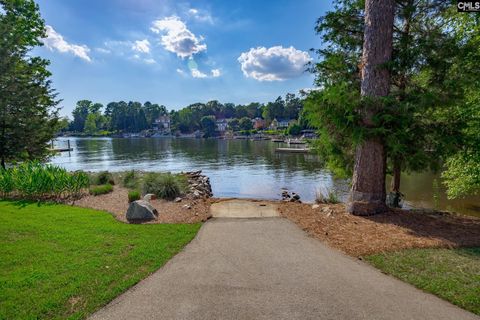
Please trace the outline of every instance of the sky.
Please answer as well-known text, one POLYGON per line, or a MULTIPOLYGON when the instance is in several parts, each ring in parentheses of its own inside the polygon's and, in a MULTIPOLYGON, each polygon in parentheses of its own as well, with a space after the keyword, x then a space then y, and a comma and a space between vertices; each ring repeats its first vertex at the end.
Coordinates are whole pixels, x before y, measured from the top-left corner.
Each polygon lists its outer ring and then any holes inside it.
POLYGON ((310 49, 321 47, 320 37, 314 33, 315 20, 332 7, 330 1, 312 0, 244 0, 238 1, 216 0, 198 0, 187 2, 168 0, 37 0, 46 23, 48 36, 44 41, 44 46, 35 49, 33 53, 49 59, 53 85, 59 94, 61 114, 70 116, 78 100, 86 99, 105 104, 112 101, 136 101, 163 104, 170 110, 177 110, 193 103, 214 100, 239 104, 271 101, 289 92, 294 93, 313 86, 313 76, 305 71, 305 63, 316 58, 310 49))

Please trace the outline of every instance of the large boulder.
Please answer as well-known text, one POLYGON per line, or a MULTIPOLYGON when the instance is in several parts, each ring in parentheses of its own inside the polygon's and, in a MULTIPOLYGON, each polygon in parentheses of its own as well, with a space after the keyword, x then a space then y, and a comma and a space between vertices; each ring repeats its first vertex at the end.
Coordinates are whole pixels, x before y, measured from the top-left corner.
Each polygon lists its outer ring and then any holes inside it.
POLYGON ((148 202, 144 200, 140 200, 130 203, 130 204, 126 214, 127 221, 144 221, 153 220, 157 219, 158 215, 158 211, 148 202))

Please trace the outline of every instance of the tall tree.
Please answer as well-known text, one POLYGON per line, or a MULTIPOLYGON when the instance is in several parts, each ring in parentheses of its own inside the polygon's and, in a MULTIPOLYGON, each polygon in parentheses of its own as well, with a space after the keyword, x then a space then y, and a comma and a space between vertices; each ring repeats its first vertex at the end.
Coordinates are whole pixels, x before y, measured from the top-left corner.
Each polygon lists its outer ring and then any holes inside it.
POLYGON ((7 162, 29 159, 45 158, 49 154, 48 143, 53 137, 57 129, 58 119, 57 101, 49 79, 51 75, 47 69, 48 61, 28 54, 34 47, 42 45, 41 39, 46 37, 44 22, 40 15, 38 5, 32 0, 0 0, 0 63, 0 159, 1 165, 4 169, 7 162))
POLYGON ((72 126, 74 131, 80 132, 84 132, 85 123, 90 112, 97 109, 98 105, 94 107, 94 104, 89 100, 81 100, 79 101, 78 101, 75 108, 72 113, 73 117, 73 122, 72 126))
POLYGON ((204 133, 204 137, 209 138, 207 137, 211 137, 215 135, 216 126, 215 117, 213 116, 205 116, 201 118, 200 123, 204 133))
MULTIPOLYGON (((391 0, 365 0, 365 25, 362 64, 361 96, 365 99, 364 105, 359 111, 362 117, 363 124, 366 128, 375 126, 373 118, 382 107, 383 103, 380 98, 388 96, 390 89, 390 73, 386 64, 391 61, 393 46, 393 26, 395 10, 395 2, 391 0)), ((351 213, 359 215, 375 214, 386 210, 385 200, 386 196, 385 186, 386 160, 384 143, 380 137, 374 136, 369 136, 357 146, 356 151, 351 193, 347 210, 351 213)))

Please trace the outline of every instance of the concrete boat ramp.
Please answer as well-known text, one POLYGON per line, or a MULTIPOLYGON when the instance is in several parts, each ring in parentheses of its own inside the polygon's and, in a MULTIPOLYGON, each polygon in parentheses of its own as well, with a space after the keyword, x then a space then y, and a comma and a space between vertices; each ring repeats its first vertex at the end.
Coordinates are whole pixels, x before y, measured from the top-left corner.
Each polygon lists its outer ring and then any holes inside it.
POLYGON ((420 319, 425 320, 478 319, 480 318, 436 297, 386 275, 363 262, 347 256, 308 236, 294 224, 287 220, 279 217, 274 204, 258 201, 233 200, 220 202, 212 206, 213 218, 204 224, 197 236, 184 250, 156 272, 117 298, 104 308, 93 315, 91 319, 246 319, 401 319, 407 320, 420 319))

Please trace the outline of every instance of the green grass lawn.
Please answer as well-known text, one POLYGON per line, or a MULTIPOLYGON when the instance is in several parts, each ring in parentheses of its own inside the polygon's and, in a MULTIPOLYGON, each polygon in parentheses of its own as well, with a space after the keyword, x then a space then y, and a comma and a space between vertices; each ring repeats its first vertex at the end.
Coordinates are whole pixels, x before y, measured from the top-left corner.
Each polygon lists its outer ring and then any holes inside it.
POLYGON ((366 258, 371 264, 385 272, 414 285, 419 288, 436 295, 476 314, 480 315, 480 248, 466 248, 462 249, 417 249, 407 250, 391 253, 374 255, 366 258))
POLYGON ((200 224, 188 225, 129 225, 118 222, 110 215, 104 212, 62 205, 21 203, 16 202, 0 201, 0 319, 81 319, 105 304, 161 266, 190 242, 200 228, 200 224))

